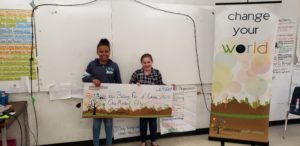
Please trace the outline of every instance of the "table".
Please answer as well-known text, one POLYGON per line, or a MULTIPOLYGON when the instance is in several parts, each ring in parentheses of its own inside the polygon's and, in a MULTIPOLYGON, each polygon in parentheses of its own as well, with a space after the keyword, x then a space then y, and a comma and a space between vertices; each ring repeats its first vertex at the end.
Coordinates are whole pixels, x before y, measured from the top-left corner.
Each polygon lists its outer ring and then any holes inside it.
MULTIPOLYGON (((17 118, 22 114, 25 113, 27 113, 27 101, 18 101, 16 102, 9 102, 8 105, 12 105, 12 107, 11 108, 16 112, 14 116, 17 118)), ((2 136, 2 146, 7 146, 7 139, 6 134, 7 136, 6 129, 10 127, 16 119, 14 118, 8 118, 10 119, 6 119, 3 123, 0 123, 0 125, 2 136)), ((28 130, 25 130, 25 133, 27 137, 27 133, 26 131, 28 130)), ((25 116, 24 118, 24 123, 25 121, 25 116)), ((28 115, 23 115, 26 116, 28 115)))

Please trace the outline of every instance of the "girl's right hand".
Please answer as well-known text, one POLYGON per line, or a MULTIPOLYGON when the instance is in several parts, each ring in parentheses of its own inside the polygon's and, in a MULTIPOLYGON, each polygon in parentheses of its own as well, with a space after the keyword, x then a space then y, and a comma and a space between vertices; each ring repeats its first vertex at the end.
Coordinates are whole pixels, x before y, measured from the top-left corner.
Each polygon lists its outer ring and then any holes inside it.
POLYGON ((173 90, 176 90, 176 84, 171 84, 173 88, 173 90))
POLYGON ((92 82, 93 82, 95 86, 99 87, 101 85, 101 81, 97 79, 93 79, 92 82))

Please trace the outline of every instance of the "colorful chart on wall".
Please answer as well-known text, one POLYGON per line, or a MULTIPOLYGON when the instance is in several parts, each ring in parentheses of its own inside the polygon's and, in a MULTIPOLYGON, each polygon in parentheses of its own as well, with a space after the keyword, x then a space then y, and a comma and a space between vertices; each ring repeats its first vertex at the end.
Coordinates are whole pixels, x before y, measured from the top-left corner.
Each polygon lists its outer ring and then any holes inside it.
MULTIPOLYGON (((29 90, 30 70, 30 64, 32 36, 31 21, 31 10, 0 10, 0 71, 1 69, 0 76, 0 89, 9 92, 24 92, 29 90)), ((33 74, 32 79, 36 80, 37 76, 37 72, 35 60, 34 58, 33 67, 33 74)), ((35 55, 32 56, 35 58, 35 55)), ((36 81, 35 84, 36 87, 36 81)))
POLYGON ((220 6, 216 8, 215 15, 215 42, 213 75, 212 98, 209 136, 215 138, 223 138, 262 142, 268 142, 268 130, 269 114, 273 65, 273 54, 275 46, 278 18, 278 9, 277 5, 237 5, 233 6, 220 6))

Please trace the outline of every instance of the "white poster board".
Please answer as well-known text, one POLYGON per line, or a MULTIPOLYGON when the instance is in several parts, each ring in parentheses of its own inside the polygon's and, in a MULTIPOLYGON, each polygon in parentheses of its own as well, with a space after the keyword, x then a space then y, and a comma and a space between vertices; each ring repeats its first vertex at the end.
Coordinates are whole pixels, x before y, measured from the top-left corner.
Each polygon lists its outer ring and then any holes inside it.
POLYGON ((114 139, 119 139, 123 138, 139 136, 140 135, 139 118, 114 118, 113 121, 113 125, 114 139))
POLYGON ((275 51, 273 63, 273 73, 272 94, 271 101, 270 112, 272 119, 270 120, 280 120, 284 118, 286 110, 286 106, 288 103, 291 87, 291 80, 293 72, 293 65, 294 55, 296 44, 296 30, 297 24, 294 20, 290 19, 285 19, 283 18, 279 20, 277 36, 275 51))
POLYGON ((195 86, 191 86, 185 85, 187 86, 180 86, 176 88, 178 89, 174 92, 173 103, 173 108, 172 117, 168 118, 160 118, 160 126, 161 134, 165 134, 175 132, 183 132, 196 130, 196 119, 197 115, 196 114, 197 108, 195 103, 197 100, 197 87, 195 86))

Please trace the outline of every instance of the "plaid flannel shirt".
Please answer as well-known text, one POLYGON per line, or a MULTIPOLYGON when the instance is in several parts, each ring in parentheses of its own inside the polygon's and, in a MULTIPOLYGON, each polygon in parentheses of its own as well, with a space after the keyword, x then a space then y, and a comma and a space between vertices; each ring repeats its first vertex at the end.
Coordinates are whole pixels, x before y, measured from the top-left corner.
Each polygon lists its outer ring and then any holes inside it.
POLYGON ((131 79, 130 80, 130 84, 136 84, 138 82, 141 84, 158 85, 164 85, 164 84, 162 80, 162 76, 160 72, 159 71, 159 70, 152 68, 152 70, 150 74, 149 75, 145 75, 144 71, 143 69, 139 69, 135 71, 132 75, 131 79))

